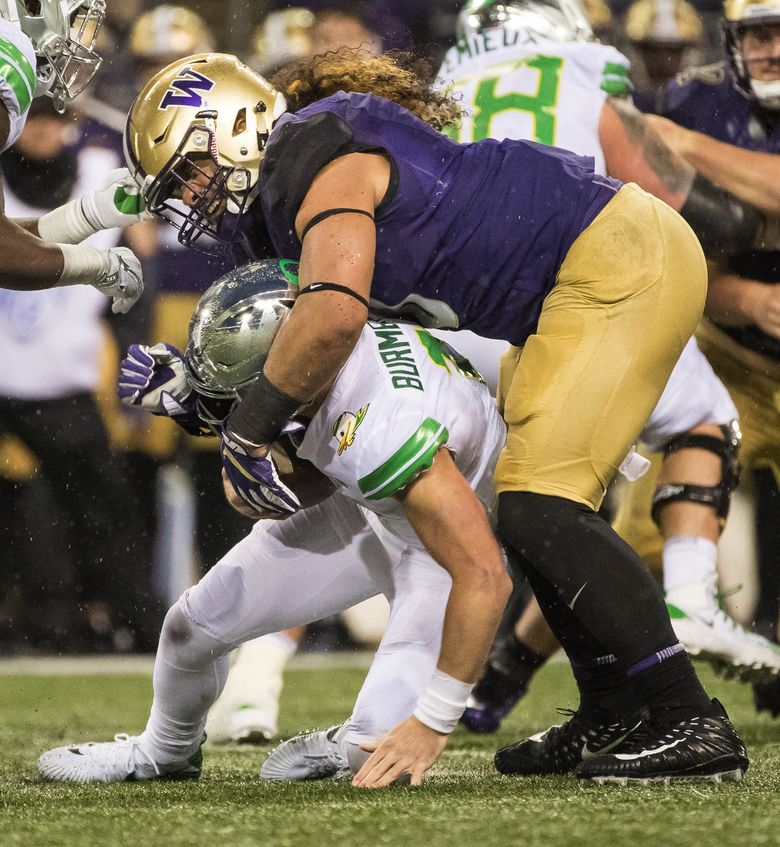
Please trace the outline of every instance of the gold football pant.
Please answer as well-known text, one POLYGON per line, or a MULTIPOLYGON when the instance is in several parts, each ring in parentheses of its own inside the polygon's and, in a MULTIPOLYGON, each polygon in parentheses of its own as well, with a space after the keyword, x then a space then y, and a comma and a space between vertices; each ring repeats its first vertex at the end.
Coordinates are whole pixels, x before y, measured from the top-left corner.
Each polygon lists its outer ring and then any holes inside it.
POLYGON ((509 350, 502 364, 499 398, 508 427, 507 443, 496 468, 497 492, 525 491, 565 498, 598 509, 610 480, 634 443, 657 402, 680 353, 696 327, 705 303, 707 271, 704 256, 695 235, 677 212, 631 183, 622 187, 570 249, 560 269, 556 285, 545 299, 536 333, 529 337, 522 350, 509 350))

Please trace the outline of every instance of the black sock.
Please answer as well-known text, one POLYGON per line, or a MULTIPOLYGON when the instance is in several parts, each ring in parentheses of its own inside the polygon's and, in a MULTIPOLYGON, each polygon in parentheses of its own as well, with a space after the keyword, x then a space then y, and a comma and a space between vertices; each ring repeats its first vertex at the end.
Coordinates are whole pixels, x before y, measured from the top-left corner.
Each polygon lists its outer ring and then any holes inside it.
POLYGON ((592 509, 564 498, 510 490, 499 495, 498 524, 502 539, 530 565, 528 577, 551 627, 572 661, 593 659, 606 654, 614 654, 624 668, 676 642, 661 591, 650 573, 636 554, 592 509), (575 622, 566 625, 574 639, 567 645, 542 602, 534 572, 553 588, 556 602, 565 608, 575 622), (600 645, 602 649, 594 653, 590 643, 600 645))
POLYGON ((603 712, 628 719, 639 714, 642 705, 635 688, 626 675, 625 669, 616 662, 612 656, 604 656, 602 660, 588 665, 572 663, 572 670, 580 692, 580 712, 603 712))
POLYGON ((648 707, 653 723, 663 725, 698 715, 703 716, 718 713, 697 677, 688 654, 683 650, 659 662, 654 663, 632 675, 630 679, 643 703, 648 707))

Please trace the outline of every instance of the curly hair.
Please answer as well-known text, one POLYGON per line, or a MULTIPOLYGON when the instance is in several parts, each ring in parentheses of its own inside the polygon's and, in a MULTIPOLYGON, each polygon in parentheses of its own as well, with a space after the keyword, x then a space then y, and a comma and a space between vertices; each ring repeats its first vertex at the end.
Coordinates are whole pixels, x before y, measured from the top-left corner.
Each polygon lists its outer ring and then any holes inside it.
POLYGON ((433 75, 430 63, 413 53, 396 51, 373 56, 360 49, 341 48, 340 50, 292 62, 279 69, 269 82, 286 97, 289 110, 293 112, 339 91, 377 94, 400 105, 438 130, 456 122, 462 115, 462 108, 450 93, 434 89, 430 81, 433 75))

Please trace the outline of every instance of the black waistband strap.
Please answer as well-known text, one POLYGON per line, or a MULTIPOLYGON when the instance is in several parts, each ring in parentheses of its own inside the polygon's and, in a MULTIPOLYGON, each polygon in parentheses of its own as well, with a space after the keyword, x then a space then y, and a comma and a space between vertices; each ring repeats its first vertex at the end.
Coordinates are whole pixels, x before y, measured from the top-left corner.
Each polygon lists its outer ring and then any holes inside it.
POLYGON ((364 209, 346 208, 332 208, 316 214, 305 226, 300 239, 302 242, 310 230, 319 223, 332 216, 344 214, 358 214, 368 216, 373 222, 374 218, 372 213, 364 209))
POLYGON ((334 291, 351 296, 367 308, 369 308, 368 301, 358 293, 345 286, 334 283, 326 282, 316 282, 300 290, 298 297, 311 293, 317 293, 321 291, 334 291))

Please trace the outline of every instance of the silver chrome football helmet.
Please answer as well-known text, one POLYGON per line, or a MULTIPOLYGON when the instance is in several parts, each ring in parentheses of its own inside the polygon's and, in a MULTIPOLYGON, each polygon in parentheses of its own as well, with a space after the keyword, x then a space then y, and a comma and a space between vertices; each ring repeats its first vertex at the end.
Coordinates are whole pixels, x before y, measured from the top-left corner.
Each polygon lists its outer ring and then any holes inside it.
POLYGON ((553 41, 562 42, 595 40, 588 18, 579 0, 500 0, 469 0, 461 11, 458 18, 458 34, 460 38, 474 36, 486 29, 501 27, 553 41))
POLYGON ((0 17, 18 25, 31 41, 38 60, 36 73, 37 79, 36 95, 46 94, 52 98, 59 110, 88 85, 101 65, 102 59, 94 50, 98 32, 106 14, 106 0, 0 0, 0 17))
POLYGON ((298 283, 298 265, 296 261, 275 259, 251 263, 231 271, 216 281, 201 297, 190 322, 189 341, 185 356, 187 378, 196 391, 208 397, 220 399, 237 399, 260 375, 275 335, 294 302, 298 283))

